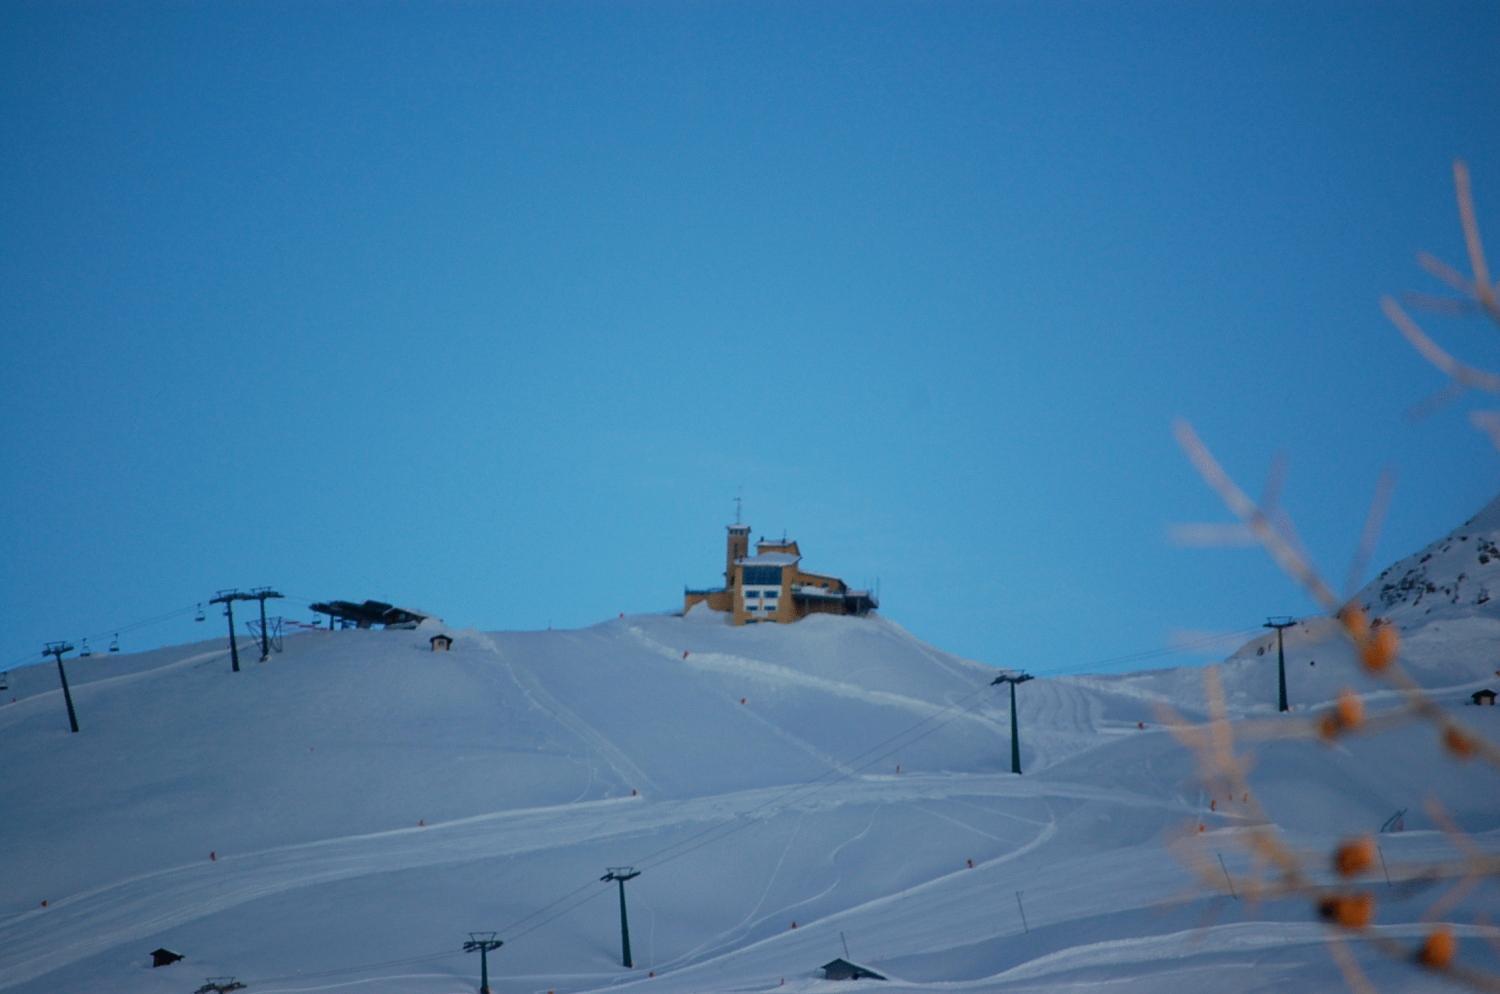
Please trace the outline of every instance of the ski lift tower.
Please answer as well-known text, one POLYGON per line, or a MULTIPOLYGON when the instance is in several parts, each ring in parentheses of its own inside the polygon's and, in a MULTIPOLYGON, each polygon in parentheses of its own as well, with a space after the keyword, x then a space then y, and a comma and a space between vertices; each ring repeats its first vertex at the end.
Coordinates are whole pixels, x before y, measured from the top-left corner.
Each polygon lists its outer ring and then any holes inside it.
POLYGON ((487 959, 488 952, 495 950, 503 945, 503 940, 498 940, 494 931, 488 932, 470 932, 470 941, 466 941, 463 948, 467 952, 479 951, 481 955, 481 985, 477 994, 493 994, 488 984, 487 959))
POLYGON ((231 651, 232 665, 232 672, 239 672, 240 668, 234 629, 232 606, 233 601, 238 600, 250 599, 251 595, 243 593, 237 589, 219 590, 209 602, 214 604, 223 603, 225 610, 225 614, 228 620, 229 643, 231 651))
POLYGON ((607 873, 600 878, 601 882, 618 881, 622 940, 622 956, 623 966, 628 969, 633 968, 633 964, 630 945, 624 883, 639 876, 641 872, 632 867, 609 867, 607 873))
POLYGON ((256 599, 259 603, 261 643, 262 649, 261 662, 265 662, 269 657, 270 648, 265 603, 267 599, 279 599, 284 596, 268 587, 259 587, 253 589, 246 597, 246 599, 256 599))
POLYGON ((44 648, 43 655, 50 655, 55 657, 70 724, 71 733, 78 733, 79 727, 63 663, 62 658, 65 653, 72 651, 74 647, 66 642, 47 642, 44 648))
POLYGON ((993 680, 991 686, 1007 682, 1010 686, 1011 747, 1012 756, 1012 772, 1018 775, 1022 773, 1019 757, 1018 726, 1016 702, 1016 685, 1034 679, 1031 675, 1022 672, 1015 674, 1005 674, 998 676, 993 680))
POLYGON ((1276 629, 1277 633, 1278 665, 1278 707, 1280 712, 1289 711, 1287 695, 1283 634, 1284 629, 1294 626, 1296 622, 1291 616, 1274 616, 1269 618, 1263 627, 1276 629))

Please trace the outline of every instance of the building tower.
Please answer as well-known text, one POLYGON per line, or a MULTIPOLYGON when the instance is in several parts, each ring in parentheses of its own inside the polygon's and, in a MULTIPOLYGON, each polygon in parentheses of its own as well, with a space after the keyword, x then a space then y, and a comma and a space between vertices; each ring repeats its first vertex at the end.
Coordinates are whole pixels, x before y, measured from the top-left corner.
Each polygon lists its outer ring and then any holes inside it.
POLYGON ((749 556, 749 546, 750 526, 738 522, 727 526, 725 585, 726 589, 735 586, 735 564, 737 560, 749 556))

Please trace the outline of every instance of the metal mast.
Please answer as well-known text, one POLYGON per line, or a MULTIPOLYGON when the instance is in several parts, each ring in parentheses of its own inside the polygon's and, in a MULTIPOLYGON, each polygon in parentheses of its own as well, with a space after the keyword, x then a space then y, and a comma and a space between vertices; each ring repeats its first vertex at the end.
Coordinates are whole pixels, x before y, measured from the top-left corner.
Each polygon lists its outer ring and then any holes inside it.
POLYGON ((479 994, 492 994, 488 984, 487 957, 488 952, 497 949, 503 945, 503 941, 496 938, 496 932, 469 932, 470 940, 464 943, 464 951, 468 952, 479 951, 481 955, 481 985, 479 989, 479 994))
POLYGON ((261 640, 262 654, 259 661, 264 662, 269 659, 269 645, 265 603, 267 599, 279 599, 283 597, 280 593, 272 590, 268 587, 254 588, 245 598, 259 600, 259 607, 261 631, 261 640))
POLYGON ((232 609, 232 602, 237 599, 243 599, 248 596, 241 593, 236 589, 218 591, 215 597, 211 598, 209 603, 222 603, 225 607, 225 613, 228 620, 228 630, 232 661, 232 672, 240 672, 232 609))
POLYGON ((605 875, 600 878, 601 882, 618 881, 622 940, 622 954, 623 966, 628 969, 633 967, 629 936, 627 911, 624 886, 625 882, 639 876, 640 872, 631 867, 610 867, 605 875))
POLYGON ((72 734, 80 731, 62 659, 64 654, 73 650, 73 646, 65 642, 47 642, 42 654, 55 656, 72 734))
POLYGON ((1263 627, 1275 628, 1277 632, 1278 661, 1279 711, 1284 712, 1289 711, 1287 696, 1283 636, 1283 630, 1294 625, 1295 621, 1289 616, 1275 616, 1269 618, 1263 627))
POLYGON ((1012 763, 1011 768, 1013 773, 1018 775, 1022 773, 1020 764, 1016 696, 1016 685, 1034 678, 1030 675, 1022 672, 1015 674, 1007 674, 996 677, 991 686, 1007 682, 1010 686, 1011 740, 1012 763))

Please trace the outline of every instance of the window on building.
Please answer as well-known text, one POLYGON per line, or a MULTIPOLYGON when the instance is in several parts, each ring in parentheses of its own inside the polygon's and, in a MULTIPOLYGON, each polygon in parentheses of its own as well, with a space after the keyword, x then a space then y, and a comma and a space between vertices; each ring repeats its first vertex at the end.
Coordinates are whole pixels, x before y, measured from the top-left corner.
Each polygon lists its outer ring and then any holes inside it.
POLYGON ((748 599, 760 597, 760 590, 745 590, 745 597, 748 599))
POLYGON ((782 579, 782 567, 776 566, 743 566, 743 584, 747 586, 780 586, 782 579))

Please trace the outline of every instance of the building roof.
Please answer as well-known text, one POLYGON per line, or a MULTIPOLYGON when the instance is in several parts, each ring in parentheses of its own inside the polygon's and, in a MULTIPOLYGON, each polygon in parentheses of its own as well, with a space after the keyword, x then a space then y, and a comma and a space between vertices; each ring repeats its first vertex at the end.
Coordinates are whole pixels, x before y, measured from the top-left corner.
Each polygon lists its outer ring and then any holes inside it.
POLYGON ((395 606, 385 602, 369 600, 359 603, 341 600, 311 604, 312 612, 327 614, 333 617, 357 623, 361 627, 367 627, 372 624, 393 625, 414 625, 426 619, 430 615, 414 610, 395 606))
POLYGON ((841 958, 836 959, 822 966, 826 979, 865 979, 886 980, 887 978, 873 971, 841 958))
POLYGON ((773 566, 795 565, 802 557, 790 553, 768 552, 746 557, 742 557, 736 560, 736 564, 754 566, 758 565, 773 566))

